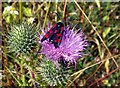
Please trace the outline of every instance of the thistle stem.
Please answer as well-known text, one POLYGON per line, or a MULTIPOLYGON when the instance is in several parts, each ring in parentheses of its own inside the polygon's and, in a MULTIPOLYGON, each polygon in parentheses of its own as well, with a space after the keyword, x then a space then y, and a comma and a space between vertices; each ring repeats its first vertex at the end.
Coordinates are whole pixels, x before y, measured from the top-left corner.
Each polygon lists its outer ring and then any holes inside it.
POLYGON ((19 14, 20 24, 22 21, 22 0, 19 0, 19 14))

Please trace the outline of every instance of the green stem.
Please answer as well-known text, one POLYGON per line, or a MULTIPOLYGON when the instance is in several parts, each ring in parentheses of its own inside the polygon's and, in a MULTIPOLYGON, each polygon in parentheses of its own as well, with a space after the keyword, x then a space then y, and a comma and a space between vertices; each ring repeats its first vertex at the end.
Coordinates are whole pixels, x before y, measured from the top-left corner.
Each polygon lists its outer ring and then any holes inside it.
POLYGON ((50 1, 48 7, 48 8, 46 13, 44 22, 43 27, 44 28, 46 23, 47 17, 49 11, 50 5, 50 1))
MULTIPOLYGON (((58 7, 58 1, 56 0, 54 7, 55 5, 55 11, 57 14, 58 7)), ((55 20, 57 23, 57 15, 55 16, 55 20)))
POLYGON ((24 59, 21 53, 21 58, 23 59, 20 63, 20 68, 22 79, 22 86, 26 86, 26 82, 25 75, 23 69, 24 59))
POLYGON ((63 17, 61 18, 66 19, 66 10, 67 4, 67 0, 65 0, 64 10, 63 13, 63 17))
POLYGON ((19 17, 21 23, 22 21, 22 0, 19 0, 19 17))

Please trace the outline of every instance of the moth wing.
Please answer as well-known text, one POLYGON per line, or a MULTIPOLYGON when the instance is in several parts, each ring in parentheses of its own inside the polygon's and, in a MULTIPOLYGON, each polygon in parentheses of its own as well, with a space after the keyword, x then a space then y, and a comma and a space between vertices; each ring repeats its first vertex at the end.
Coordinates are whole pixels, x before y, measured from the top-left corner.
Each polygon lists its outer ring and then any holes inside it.
POLYGON ((53 42, 53 43, 56 49, 57 48, 58 48, 60 44, 58 41, 59 37, 55 35, 53 36, 55 36, 53 42))
POLYGON ((62 40, 62 38, 64 30, 61 31, 61 27, 59 32, 56 33, 58 34, 54 34, 53 38, 53 42, 52 43, 54 44, 55 48, 58 48, 62 40))
POLYGON ((56 24, 54 24, 54 25, 43 37, 41 40, 41 42, 42 42, 47 39, 49 38, 49 43, 50 41, 53 45, 54 43, 55 48, 58 48, 61 42, 64 30, 63 31, 64 25, 60 22, 56 24))
POLYGON ((41 40, 41 42, 42 42, 49 38, 49 42, 50 41, 53 35, 53 30, 56 28, 52 27, 43 37, 41 40))

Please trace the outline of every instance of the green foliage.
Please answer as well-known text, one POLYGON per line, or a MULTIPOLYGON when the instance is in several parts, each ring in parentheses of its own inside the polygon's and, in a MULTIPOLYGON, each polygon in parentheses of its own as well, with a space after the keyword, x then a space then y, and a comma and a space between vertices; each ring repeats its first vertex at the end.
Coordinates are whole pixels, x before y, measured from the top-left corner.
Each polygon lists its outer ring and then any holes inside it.
POLYGON ((33 50, 34 48, 35 47, 37 43, 36 40, 37 36, 37 32, 36 27, 32 26, 34 25, 29 24, 22 22, 24 23, 13 25, 10 26, 10 30, 7 36, 8 40, 7 42, 9 50, 11 51, 9 52, 13 52, 17 54, 23 53, 27 53, 31 52, 32 48, 33 50))
POLYGON ((30 8, 24 8, 24 15, 29 17, 32 16, 32 13, 30 8))
POLYGON ((18 11, 12 6, 9 6, 5 7, 2 15, 4 20, 8 23, 10 23, 16 20, 14 19, 17 19, 18 11))
POLYGON ((66 68, 60 65, 58 68, 52 61, 51 61, 44 58, 43 58, 39 64, 40 64, 40 75, 44 78, 42 80, 46 82, 47 82, 48 85, 53 86, 57 86, 60 85, 58 86, 62 85, 61 86, 65 84, 66 84, 67 81, 70 75, 69 71, 65 69, 66 68))
POLYGON ((106 34, 107 36, 110 31, 111 29, 112 28, 108 27, 104 29, 106 30, 103 32, 103 38, 107 37, 106 36, 106 34))

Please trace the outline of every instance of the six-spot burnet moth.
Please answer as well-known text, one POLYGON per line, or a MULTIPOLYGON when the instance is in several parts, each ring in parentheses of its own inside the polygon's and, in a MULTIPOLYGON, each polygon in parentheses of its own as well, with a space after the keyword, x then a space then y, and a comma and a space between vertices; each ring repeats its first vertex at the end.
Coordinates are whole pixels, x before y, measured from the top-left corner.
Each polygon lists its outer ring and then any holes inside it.
POLYGON ((57 22, 59 23, 54 24, 52 28, 45 34, 41 40, 41 42, 42 42, 47 39, 49 39, 49 42, 55 45, 53 46, 56 48, 58 48, 61 42, 64 30, 64 24, 61 22, 57 22))

